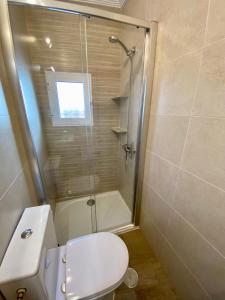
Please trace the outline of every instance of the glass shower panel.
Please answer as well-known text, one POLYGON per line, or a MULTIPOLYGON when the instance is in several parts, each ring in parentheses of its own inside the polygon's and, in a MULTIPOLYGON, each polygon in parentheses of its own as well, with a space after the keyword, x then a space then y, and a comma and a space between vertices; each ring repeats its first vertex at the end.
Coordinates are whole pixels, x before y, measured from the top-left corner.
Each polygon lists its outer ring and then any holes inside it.
POLYGON ((131 212, 132 217, 133 217, 135 205, 135 178, 137 170, 137 166, 138 160, 136 151, 139 146, 138 133, 139 135, 139 128, 141 117, 141 110, 143 103, 143 67, 145 43, 145 30, 141 28, 137 28, 129 25, 122 25, 121 36, 128 49, 135 49, 135 53, 129 58, 123 50, 121 68, 121 95, 127 96, 128 101, 122 103, 120 111, 120 121, 121 127, 127 128, 127 134, 121 136, 120 143, 120 191, 128 206, 131 212))
POLYGON ((95 164, 95 173, 94 180, 96 200, 97 228, 98 231, 114 229, 132 223, 134 201, 136 159, 135 150, 137 146, 137 136, 142 98, 143 57, 145 36, 144 29, 138 28, 132 26, 124 25, 118 22, 92 17, 86 20, 86 29, 88 72, 92 75, 93 106, 92 147, 94 150, 93 157, 95 164))
POLYGON ((56 228, 60 244, 64 243, 71 238, 96 231, 95 208, 94 202, 95 198, 94 191, 94 172, 92 146, 92 127, 93 123, 92 100, 92 75, 88 71, 86 49, 86 18, 79 15, 65 13, 32 6, 20 6, 9 4, 11 26, 13 35, 17 69, 23 94, 25 108, 34 145, 37 153, 39 165, 43 176, 49 201, 55 211, 56 228))
POLYGON ((114 229, 132 223, 135 201, 135 182, 137 159, 136 150, 138 146, 138 127, 141 115, 142 95, 143 59, 145 35, 144 29, 126 25, 114 21, 51 10, 35 6, 9 4, 11 26, 13 35, 17 69, 23 94, 25 108, 32 137, 37 153, 38 161, 44 182, 47 198, 55 211, 55 222, 59 244, 64 244, 67 240, 93 232, 114 229))

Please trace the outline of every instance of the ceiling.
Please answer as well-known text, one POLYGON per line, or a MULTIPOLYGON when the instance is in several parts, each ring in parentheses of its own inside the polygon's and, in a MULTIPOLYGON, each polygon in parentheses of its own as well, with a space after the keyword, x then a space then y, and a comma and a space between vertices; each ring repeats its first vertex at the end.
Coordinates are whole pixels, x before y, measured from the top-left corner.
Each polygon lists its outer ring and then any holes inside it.
POLYGON ((122 8, 124 4, 127 1, 125 0, 77 0, 80 2, 89 3, 99 5, 108 6, 118 8, 122 8))

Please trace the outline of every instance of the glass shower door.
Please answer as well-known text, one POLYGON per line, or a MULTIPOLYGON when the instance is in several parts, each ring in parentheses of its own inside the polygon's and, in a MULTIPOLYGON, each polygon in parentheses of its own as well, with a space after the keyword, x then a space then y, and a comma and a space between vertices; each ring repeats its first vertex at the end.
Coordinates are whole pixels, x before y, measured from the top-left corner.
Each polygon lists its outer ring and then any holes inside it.
POLYGON ((144 41, 145 37, 144 29, 126 25, 113 21, 53 10, 35 6, 9 4, 10 19, 13 36, 17 69, 29 126, 43 180, 48 201, 55 212, 55 221, 59 243, 64 244, 67 240, 96 231, 113 230, 132 223, 135 201, 135 181, 137 157, 135 151, 138 146, 138 126, 141 112, 142 98, 142 74, 144 41))
POLYGON ((142 96, 143 59, 144 49, 145 33, 144 29, 132 26, 124 25, 118 22, 91 17, 86 20, 86 36, 88 71, 92 76, 93 114, 93 123, 91 136, 93 140, 91 145, 94 150, 93 156, 95 172, 94 181, 96 203, 97 231, 112 230, 132 223, 135 202, 136 149, 138 145, 138 129, 141 112, 142 96))
POLYGON ((47 201, 51 203, 55 214, 56 227, 59 243, 62 244, 71 238, 96 231, 96 227, 94 198, 94 177, 92 137, 93 116, 92 103, 91 74, 88 74, 86 48, 86 35, 85 28, 87 19, 83 16, 48 10, 40 7, 9 4, 10 19, 13 36, 17 70, 23 95, 23 99, 33 144, 34 144, 47 195, 47 201))

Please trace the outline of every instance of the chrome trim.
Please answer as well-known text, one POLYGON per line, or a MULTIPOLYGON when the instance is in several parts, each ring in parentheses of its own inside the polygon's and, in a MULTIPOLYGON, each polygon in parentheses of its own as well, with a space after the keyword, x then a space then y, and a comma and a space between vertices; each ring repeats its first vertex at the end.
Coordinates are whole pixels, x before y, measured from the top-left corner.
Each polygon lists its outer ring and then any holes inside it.
POLYGON ((5 66, 7 79, 11 84, 10 86, 12 95, 14 98, 14 105, 15 105, 19 122, 21 133, 26 151, 30 168, 34 182, 38 199, 40 204, 44 204, 46 200, 43 182, 40 170, 38 163, 38 160, 34 144, 33 143, 28 121, 26 114, 19 78, 16 67, 16 63, 14 49, 11 27, 10 23, 8 7, 7 0, 0 0, 0 40, 2 48, 2 52, 5 66))
POLYGON ((64 295, 66 292, 66 284, 64 281, 61 285, 61 291, 64 295))
POLYGON ((146 30, 145 48, 144 59, 143 83, 142 94, 142 104, 140 118, 139 123, 137 145, 136 159, 135 176, 135 193, 134 210, 133 221, 135 225, 139 225, 140 221, 140 215, 142 196, 143 181, 144 177, 145 158, 147 142, 148 131, 150 116, 150 110, 152 94, 154 73, 155 64, 156 48, 158 26, 157 22, 152 21, 150 31, 146 30))
POLYGON ((21 234, 21 238, 24 239, 29 239, 27 238, 31 237, 32 233, 33 235, 33 230, 31 229, 28 229, 24 230, 21 234))
POLYGON ((60 11, 64 12, 75 13, 91 16, 93 16, 101 18, 120 22, 126 24, 132 25, 143 28, 150 28, 150 22, 143 20, 124 15, 92 7, 80 5, 78 4, 65 2, 61 1, 51 0, 8 0, 8 2, 13 3, 29 5, 37 6, 60 11))

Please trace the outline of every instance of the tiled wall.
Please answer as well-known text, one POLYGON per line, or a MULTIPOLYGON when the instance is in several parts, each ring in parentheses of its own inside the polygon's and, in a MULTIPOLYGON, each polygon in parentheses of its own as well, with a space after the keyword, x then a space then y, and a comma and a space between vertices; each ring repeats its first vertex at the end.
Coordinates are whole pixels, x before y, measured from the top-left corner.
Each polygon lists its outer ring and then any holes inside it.
POLYGON ((225 299, 225 193, 225 144, 224 140, 225 128, 225 25, 225 2, 221 0, 151 0, 139 2, 139 16, 148 19, 155 19, 159 21, 159 28, 156 67, 147 152, 141 222, 142 229, 174 280, 179 293, 187 300, 200 299, 225 299))
POLYGON ((7 85, 3 70, 3 62, 1 56, 1 48, 0 51, 0 61, 1 65, 0 76, 0 167, 0 241, 0 261, 1 261, 6 250, 11 237, 24 208, 36 204, 34 195, 34 191, 30 182, 29 188, 28 186, 28 179, 30 175, 26 160, 22 154, 23 150, 21 147, 18 152, 17 141, 20 146, 18 131, 15 139, 13 128, 14 126, 18 127, 15 115, 13 112, 10 118, 8 109, 6 103, 5 89, 9 88, 7 85), (3 81, 4 83, 4 91, 3 88, 3 81), (14 125, 12 127, 12 120, 14 125))
POLYGON ((44 71, 52 65, 56 71, 71 72, 86 72, 87 62, 85 52, 84 29, 84 18, 74 15, 35 9, 26 9, 26 18, 28 34, 36 38, 36 42, 30 45, 30 55, 33 65, 40 66, 40 71, 32 73, 43 121, 43 126, 46 138, 49 155, 53 168, 57 191, 57 200, 89 193, 93 185, 90 181, 95 173, 95 192, 103 192, 118 189, 118 164, 118 139, 110 128, 119 124, 119 106, 110 99, 120 94, 120 68, 121 50, 118 46, 109 43, 108 36, 120 34, 120 24, 99 19, 86 19, 87 27, 87 49, 88 71, 92 76, 92 92, 94 125, 91 132, 89 127, 52 127, 44 71), (53 46, 50 50, 43 40, 47 36, 52 39, 53 46))

